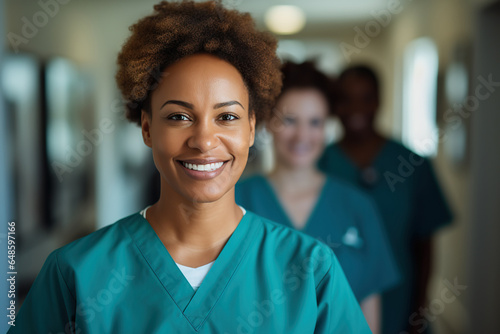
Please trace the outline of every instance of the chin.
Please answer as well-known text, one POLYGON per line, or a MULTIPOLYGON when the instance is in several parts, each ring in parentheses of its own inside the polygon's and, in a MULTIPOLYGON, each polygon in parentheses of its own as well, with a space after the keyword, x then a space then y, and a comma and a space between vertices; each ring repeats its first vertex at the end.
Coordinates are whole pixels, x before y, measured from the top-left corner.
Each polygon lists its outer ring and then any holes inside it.
POLYGON ((183 196, 188 199, 193 203, 211 203, 216 202, 224 197, 231 189, 230 187, 220 187, 212 185, 207 185, 196 190, 188 190, 183 196))
POLYGON ((291 159, 289 161, 289 166, 293 167, 294 168, 302 168, 311 166, 315 164, 315 160, 311 159, 311 157, 299 157, 301 158, 297 158, 291 159))

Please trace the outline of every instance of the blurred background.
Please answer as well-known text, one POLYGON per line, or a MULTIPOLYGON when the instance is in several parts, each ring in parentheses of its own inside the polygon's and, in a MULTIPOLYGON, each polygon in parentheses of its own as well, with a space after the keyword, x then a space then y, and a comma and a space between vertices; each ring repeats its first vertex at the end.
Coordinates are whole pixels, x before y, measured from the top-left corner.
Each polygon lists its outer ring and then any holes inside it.
MULTIPOLYGON (((440 300, 445 280, 467 286, 454 301, 431 311, 430 321, 435 333, 500 333, 500 327, 500 155, 500 42, 500 2, 483 0, 357 0, 343 1, 321 0, 223 0, 226 6, 251 13, 260 28, 273 31, 279 39, 279 53, 282 58, 297 61, 315 59, 321 70, 334 77, 347 66, 362 63, 372 64, 381 77, 382 103, 378 125, 381 132, 400 141, 417 152, 431 157, 441 183, 455 215, 454 223, 435 237, 436 251, 429 300, 440 300)), ((36 1, 0 0, 0 102, 0 170, 1 270, 7 273, 7 222, 16 221, 16 290, 19 306, 47 256, 54 249, 139 210, 155 201, 158 191, 150 150, 143 144, 140 129, 124 120, 124 103, 115 85, 116 57, 129 32, 128 27, 140 18, 151 13, 155 1, 40 0, 36 1)), ((269 169, 269 153, 257 143, 249 169, 269 169)), ((340 138, 342 130, 336 119, 329 126, 329 141, 340 138)), ((0 304, 7 306, 7 282, 1 279, 0 304)), ((8 328, 3 316, 0 331, 8 328)))

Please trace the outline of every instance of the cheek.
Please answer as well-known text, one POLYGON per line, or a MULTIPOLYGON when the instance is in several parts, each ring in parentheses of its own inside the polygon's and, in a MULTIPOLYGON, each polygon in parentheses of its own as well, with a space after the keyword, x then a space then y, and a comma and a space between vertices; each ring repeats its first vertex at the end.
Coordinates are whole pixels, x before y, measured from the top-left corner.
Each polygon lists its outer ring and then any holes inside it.
POLYGON ((228 138, 227 139, 228 145, 233 155, 238 156, 246 155, 249 149, 250 142, 249 139, 249 134, 245 136, 239 134, 236 136, 232 136, 228 138))
POLYGON ((321 125, 313 128, 312 133, 313 138, 320 140, 324 138, 325 134, 325 125, 321 125))
POLYGON ((247 157, 250 145, 251 144, 250 139, 250 129, 238 129, 240 130, 231 131, 219 137, 224 144, 230 154, 234 156, 239 160, 243 157, 247 157))
POLYGON ((158 163, 162 166, 166 165, 171 160, 173 156, 178 155, 184 144, 185 140, 182 133, 176 132, 171 130, 167 130, 157 127, 152 129, 152 137, 151 135, 153 156, 158 167, 158 163))
POLYGON ((221 182, 226 183, 232 186, 236 183, 241 176, 246 166, 248 160, 250 140, 250 131, 243 131, 230 134, 224 137, 220 137, 225 149, 229 155, 233 157, 234 160, 230 163, 232 164, 230 169, 227 169, 228 173, 221 174, 219 177, 221 182))
POLYGON ((325 138, 325 130, 324 126, 320 128, 315 128, 313 132, 311 137, 314 144, 318 146, 319 149, 323 149, 325 138))
POLYGON ((153 142, 152 151, 154 163, 157 169, 161 175, 171 175, 171 168, 168 167, 170 164, 172 153, 172 149, 169 145, 162 141, 163 142, 153 142))
POLYGON ((306 142, 310 145, 311 150, 311 154, 316 155, 317 155, 318 151, 320 151, 323 149, 324 141, 324 130, 321 128, 316 127, 312 127, 308 129, 308 130, 306 142))
POLYGON ((293 139, 295 131, 294 127, 292 126, 283 126, 277 131, 273 132, 273 137, 275 144, 275 145, 279 146, 288 144, 293 139))

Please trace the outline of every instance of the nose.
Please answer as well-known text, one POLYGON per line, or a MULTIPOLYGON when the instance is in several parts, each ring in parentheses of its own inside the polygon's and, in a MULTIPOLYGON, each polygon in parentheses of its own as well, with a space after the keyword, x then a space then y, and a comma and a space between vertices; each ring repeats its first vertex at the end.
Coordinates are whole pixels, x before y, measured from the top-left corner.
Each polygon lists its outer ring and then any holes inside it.
POLYGON ((199 150, 202 153, 208 152, 213 149, 220 145, 220 140, 218 136, 217 126, 208 120, 199 120, 192 129, 193 131, 187 143, 188 147, 199 150))
POLYGON ((304 124, 304 122, 297 122, 296 126, 295 127, 295 136, 294 136, 297 141, 301 141, 306 139, 308 136, 308 132, 309 130, 307 124, 304 124))

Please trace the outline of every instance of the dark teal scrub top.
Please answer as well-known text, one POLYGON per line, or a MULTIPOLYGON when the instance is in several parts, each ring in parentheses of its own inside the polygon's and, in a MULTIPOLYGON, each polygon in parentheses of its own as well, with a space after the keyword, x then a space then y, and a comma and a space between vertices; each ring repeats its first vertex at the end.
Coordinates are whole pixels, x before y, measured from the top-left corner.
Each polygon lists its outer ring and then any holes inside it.
MULTIPOLYGON (((387 290, 399 282, 399 273, 392 253, 375 206, 370 198, 350 185, 334 178, 327 177, 318 199, 305 225, 300 231, 309 235, 327 244, 335 253, 350 285, 359 303, 369 295, 387 290)), ((255 175, 236 184, 236 202, 246 208, 273 221, 278 222, 288 227, 294 227, 270 183, 265 176, 255 175)))
POLYGON ((51 253, 34 283, 16 318, 15 327, 10 328, 9 333, 90 333, 212 333, 216 334, 263 333, 371 333, 333 251, 314 239, 272 222, 247 211, 196 292, 191 287, 150 225, 138 212, 51 253))
POLYGON ((384 145, 369 169, 361 170, 356 166, 336 143, 327 147, 319 163, 320 169, 331 175, 342 179, 364 190, 376 203, 385 225, 388 237, 402 275, 401 284, 383 294, 383 310, 382 333, 391 334, 398 333, 407 329, 410 321, 413 288, 415 281, 415 271, 412 255, 412 241, 416 238, 429 238, 437 229, 452 222, 452 215, 438 183, 430 161, 419 156, 393 140, 388 140, 384 145))

